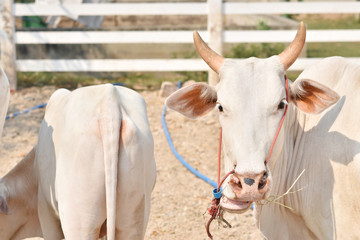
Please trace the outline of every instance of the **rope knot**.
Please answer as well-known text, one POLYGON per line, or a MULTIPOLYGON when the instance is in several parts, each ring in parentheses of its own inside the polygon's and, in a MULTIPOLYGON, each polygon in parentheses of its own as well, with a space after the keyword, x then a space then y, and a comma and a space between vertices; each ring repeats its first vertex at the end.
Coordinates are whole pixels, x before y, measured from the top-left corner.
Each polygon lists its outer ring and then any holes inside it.
POLYGON ((212 207, 208 208, 208 212, 211 216, 212 217, 216 218, 217 214, 218 216, 219 208, 219 203, 220 203, 219 199, 215 199, 215 197, 211 202, 211 206, 212 207))
POLYGON ((223 227, 227 227, 231 228, 231 226, 228 221, 225 220, 223 216, 224 212, 220 205, 219 207, 220 201, 220 199, 213 198, 211 202, 211 206, 212 207, 208 208, 208 212, 211 216, 209 220, 206 225, 207 234, 210 239, 213 239, 213 237, 211 233, 210 232, 210 225, 213 220, 217 218, 219 222, 220 223, 218 224, 223 223, 223 227))

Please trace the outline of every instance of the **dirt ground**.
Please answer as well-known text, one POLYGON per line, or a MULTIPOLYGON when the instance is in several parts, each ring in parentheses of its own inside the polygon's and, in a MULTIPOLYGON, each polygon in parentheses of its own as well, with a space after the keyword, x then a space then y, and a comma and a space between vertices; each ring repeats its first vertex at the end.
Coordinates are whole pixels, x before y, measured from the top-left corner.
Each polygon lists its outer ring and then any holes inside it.
MULTIPOLYGON (((157 166, 157 181, 152 196, 152 208, 145 238, 146 240, 181 239, 203 240, 208 239, 205 230, 205 223, 209 216, 205 212, 210 203, 212 196, 212 187, 188 172, 174 156, 171 151, 166 140, 161 123, 161 115, 164 99, 160 97, 158 92, 141 92, 147 103, 148 115, 155 143, 155 155, 157 166)), ((217 111, 212 112, 206 117, 199 120, 189 120, 168 109, 166 118, 169 130, 178 151, 188 162, 202 173, 215 180, 217 172, 217 157, 219 133, 219 125, 217 121, 217 111)), ((29 113, 12 118, 6 121, 2 138, 0 142, 0 176, 4 175, 29 152, 36 142, 39 125, 44 114, 44 109, 37 109, 29 113)), ((213 222, 211 231, 215 239, 227 239, 258 240, 263 239, 255 226, 252 210, 240 215, 226 214, 225 218, 232 224, 232 228, 219 227, 217 222, 213 222)), ((19 111, 47 102, 51 94, 55 91, 55 87, 47 87, 37 88, 33 87, 12 93, 8 112, 11 113, 19 111)))

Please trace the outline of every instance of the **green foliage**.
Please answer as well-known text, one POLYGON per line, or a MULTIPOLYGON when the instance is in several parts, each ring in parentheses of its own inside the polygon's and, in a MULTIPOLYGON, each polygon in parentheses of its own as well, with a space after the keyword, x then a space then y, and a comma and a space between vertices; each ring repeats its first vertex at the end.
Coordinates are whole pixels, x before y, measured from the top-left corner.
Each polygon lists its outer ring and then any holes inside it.
POLYGON ((193 80, 197 82, 207 82, 208 80, 208 72, 203 72, 197 71, 195 72, 182 72, 178 73, 180 76, 178 80, 178 81, 182 81, 184 82, 189 80, 193 80))
MULTIPOLYGON (((328 15, 330 16, 325 17, 321 15, 300 15, 296 17, 296 20, 305 22, 308 29, 360 29, 360 23, 359 19, 353 15, 337 16, 328 15)), ((332 56, 355 57, 360 57, 360 42, 339 42, 337 43, 307 43, 307 57, 315 57, 322 58, 332 56)))
MULTIPOLYGON (((176 77, 176 81, 184 81, 193 80, 199 82, 207 82, 208 78, 208 72, 202 72, 196 71, 198 72, 177 72, 178 76, 176 77)), ((173 58, 180 58, 187 59, 198 58, 199 56, 196 50, 190 50, 192 51, 187 51, 183 52, 180 54, 173 54, 173 58)))
POLYGON ((14 0, 15 3, 33 3, 36 1, 34 0, 14 0))
MULTIPOLYGON (((190 59, 199 57, 199 56, 196 50, 192 50, 190 51, 186 51, 181 53, 179 57, 182 58, 186 59, 190 59)), ((178 56, 176 55, 174 55, 174 58, 178 58, 178 56)))
POLYGON ((316 57, 321 58, 333 56, 354 57, 359 57, 360 55, 360 43, 358 42, 353 42, 347 43, 343 42, 345 43, 308 43, 307 53, 307 57, 311 57, 315 58, 316 57))
POLYGON ((272 29, 270 27, 264 20, 260 19, 258 22, 257 26, 256 27, 257 30, 268 30, 272 29))
POLYGON ((121 74, 121 75, 114 78, 110 78, 110 80, 103 79, 102 82, 121 83, 125 84, 128 87, 139 91, 148 90, 152 90, 159 89, 163 81, 167 80, 167 78, 166 74, 144 73, 124 73, 126 74, 121 74))
POLYGON ((96 82, 96 78, 82 74, 72 73, 60 73, 38 72, 17 72, 17 78, 18 88, 24 88, 34 86, 54 85, 58 87, 61 87, 69 89, 76 89, 79 85, 83 86, 90 85, 96 82))
POLYGON ((325 18, 320 15, 305 15, 305 18, 304 16, 300 16, 296 17, 296 20, 301 20, 305 22, 307 26, 308 29, 359 29, 360 27, 360 18, 358 18, 353 15, 348 15, 343 17, 339 17, 335 19, 330 17, 329 18, 325 18))
POLYGON ((232 48, 231 51, 226 57, 235 58, 247 58, 251 57, 266 58, 280 53, 286 48, 285 44, 279 43, 263 43, 253 44, 241 43, 232 48))
POLYGON ((27 17, 29 16, 25 16, 23 17, 22 18, 22 22, 23 28, 46 28, 47 26, 41 18, 37 16, 33 16, 27 17))
POLYGON ((290 71, 286 73, 288 79, 292 81, 295 81, 300 74, 302 72, 294 71, 290 71))
MULTIPOLYGON (((280 15, 282 16, 289 19, 294 19, 297 18, 295 17, 299 15, 296 14, 284 14, 280 15)), ((303 2, 303 0, 296 0, 299 2, 303 2)), ((285 0, 285 2, 290 2, 290 0, 285 0)))
POLYGON ((66 88, 72 90, 79 87, 99 84, 108 83, 120 83, 128 87, 138 91, 159 89, 163 81, 169 81, 173 82, 186 81, 191 79, 197 81, 207 81, 207 72, 190 72, 168 73, 121 73, 107 74, 67 73, 32 72, 18 72, 17 74, 18 88, 20 89, 35 86, 55 85, 58 88, 66 88))

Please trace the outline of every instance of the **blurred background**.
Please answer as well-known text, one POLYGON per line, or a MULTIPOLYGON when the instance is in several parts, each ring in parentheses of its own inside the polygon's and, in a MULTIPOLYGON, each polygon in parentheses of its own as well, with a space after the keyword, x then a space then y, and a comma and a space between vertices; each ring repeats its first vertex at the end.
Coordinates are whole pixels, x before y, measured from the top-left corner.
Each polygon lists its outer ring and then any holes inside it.
MULTIPOLYGON (((305 0, 282 1, 268 0, 257 1, 225 0, 170 0, 117 0, 15 0, 14 6, 17 72, 17 88, 53 84, 72 89, 84 85, 105 82, 120 82, 138 90, 159 88, 162 81, 185 81, 191 79, 197 81, 208 81, 208 68, 199 61, 193 62, 167 63, 161 70, 163 62, 138 62, 134 60, 150 59, 154 60, 167 59, 199 59, 192 42, 192 31, 197 30, 203 33, 204 40, 225 56, 233 58, 266 57, 280 53, 293 38, 299 21, 305 21, 308 30, 354 30, 352 31, 308 32, 308 41, 301 57, 312 58, 320 58, 336 55, 355 58, 360 57, 360 39, 359 32, 360 24, 358 7, 359 2, 352 0, 333 1, 329 0, 325 2, 305 0), (40 67, 41 62, 20 62, 24 60, 85 60, 85 62, 54 63, 54 67, 50 70, 45 67, 40 67), (133 60, 127 63, 119 62, 88 63, 88 60, 110 60, 133 60), (86 16, 88 10, 92 15, 94 9, 84 7, 89 4, 98 4, 96 16, 86 16), (254 31, 271 31, 270 35, 253 35, 254 31), (37 7, 45 4, 57 6, 45 9, 37 7), (82 4, 85 6, 76 8, 70 4, 82 4), (62 10, 55 11, 60 5, 62 10), (90 68, 95 65, 99 70, 90 68), (210 33, 215 28, 215 33, 210 33), (210 42, 215 40, 215 45, 210 42), (31 9, 25 8, 31 5, 31 9)), ((303 67, 312 64, 304 62, 301 66, 294 66, 288 76, 294 80, 303 67)))

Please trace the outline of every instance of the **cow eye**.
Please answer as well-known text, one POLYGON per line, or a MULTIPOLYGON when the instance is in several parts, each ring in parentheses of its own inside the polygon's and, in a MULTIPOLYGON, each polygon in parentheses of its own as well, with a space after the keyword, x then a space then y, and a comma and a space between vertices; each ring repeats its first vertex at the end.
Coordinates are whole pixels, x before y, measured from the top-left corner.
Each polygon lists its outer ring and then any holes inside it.
POLYGON ((222 111, 223 113, 223 106, 222 108, 221 104, 220 105, 218 102, 217 107, 221 113, 222 111))
POLYGON ((286 99, 284 99, 279 103, 278 108, 279 109, 284 109, 287 104, 288 106, 288 101, 287 103, 286 99))

